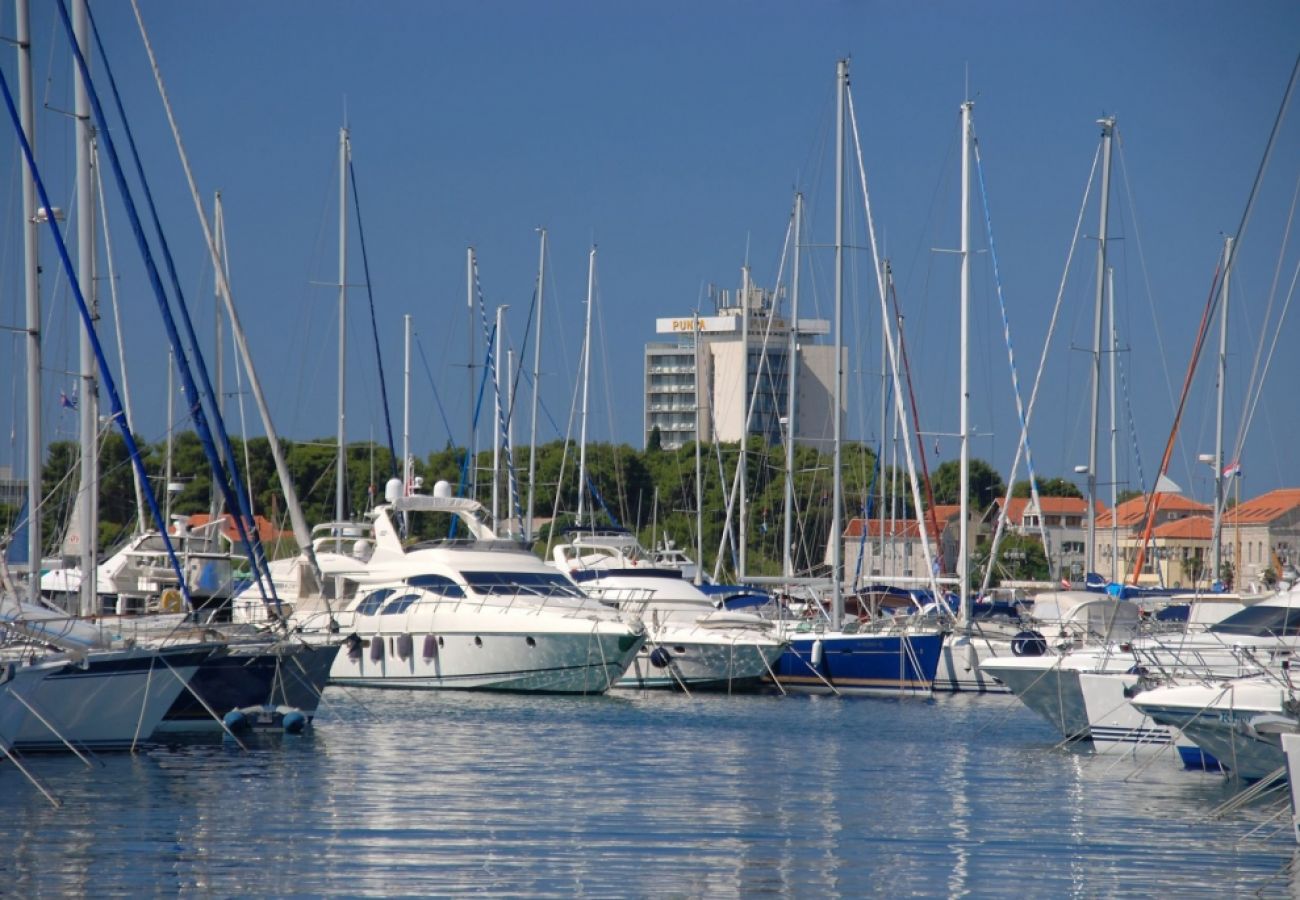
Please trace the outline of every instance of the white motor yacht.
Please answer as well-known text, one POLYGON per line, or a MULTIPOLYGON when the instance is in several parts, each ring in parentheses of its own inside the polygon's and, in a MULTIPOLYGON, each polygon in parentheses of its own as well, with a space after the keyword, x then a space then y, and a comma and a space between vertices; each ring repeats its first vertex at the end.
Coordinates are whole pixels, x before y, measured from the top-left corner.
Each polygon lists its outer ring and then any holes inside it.
POLYGON ((373 547, 365 561, 355 557, 350 569, 330 573, 355 586, 341 602, 324 595, 298 598, 290 626, 308 632, 336 633, 345 639, 331 671, 331 682, 347 685, 445 689, 481 689, 557 693, 602 693, 621 678, 646 639, 642 623, 624 621, 617 613, 587 596, 517 541, 497 538, 477 500, 451 497, 450 484, 438 482, 433 495, 402 495, 400 482, 392 481, 386 493, 387 502, 370 513, 373 547), (433 514, 456 520, 460 537, 404 542, 399 525, 407 518, 433 514))
POLYGON ((773 674, 773 666, 788 643, 776 634, 775 623, 760 616, 718 608, 712 599, 684 578, 680 569, 659 566, 640 546, 634 536, 626 532, 572 534, 569 542, 553 548, 554 565, 594 598, 646 623, 646 642, 617 686, 626 688, 737 689, 754 686, 773 674))

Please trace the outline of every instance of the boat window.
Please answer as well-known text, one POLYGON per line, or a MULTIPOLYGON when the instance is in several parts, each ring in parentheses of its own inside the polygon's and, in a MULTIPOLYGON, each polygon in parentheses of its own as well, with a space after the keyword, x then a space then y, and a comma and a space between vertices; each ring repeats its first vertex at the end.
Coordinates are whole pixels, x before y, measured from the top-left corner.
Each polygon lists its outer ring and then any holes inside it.
POLYGON ((370 594, 363 599, 357 606, 355 610, 356 614, 363 615, 374 615, 387 598, 393 595, 395 591, 391 589, 381 589, 370 594))
POLYGON ((1257 605, 1241 610, 1210 627, 1209 631, 1220 634, 1287 637, 1300 636, 1300 609, 1257 605))
POLYGON ((446 576, 431 574, 423 574, 406 579, 406 583, 412 587, 421 588, 440 595, 451 598, 464 598, 464 592, 461 586, 446 576))
POLYGON ((471 588, 478 594, 517 594, 549 597, 556 596, 579 598, 586 596, 563 576, 557 573, 527 572, 467 571, 462 573, 471 588))
POLYGON ((419 599, 419 595, 413 593, 400 596, 389 601, 384 607, 381 613, 383 615, 396 614, 404 612, 412 603, 419 599))

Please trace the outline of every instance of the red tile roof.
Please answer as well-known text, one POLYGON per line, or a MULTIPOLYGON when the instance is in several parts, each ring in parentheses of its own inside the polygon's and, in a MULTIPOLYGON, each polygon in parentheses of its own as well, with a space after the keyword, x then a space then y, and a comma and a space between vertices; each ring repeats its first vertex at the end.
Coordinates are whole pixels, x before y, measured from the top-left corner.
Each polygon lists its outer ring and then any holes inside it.
MULTIPOLYGON (((1141 526, 1144 521, 1147 499, 1147 495, 1138 495, 1117 505, 1114 511, 1114 515, 1120 527, 1131 528, 1141 526)), ((1195 513, 1199 514, 1212 513, 1212 507, 1176 494, 1165 493, 1160 496, 1159 511, 1195 513)), ((1110 527, 1112 519, 1110 512, 1099 517, 1098 527, 1110 527)))
POLYGON ((1173 539, 1209 541, 1212 539, 1213 523, 1211 516, 1196 515, 1183 518, 1162 524, 1153 529, 1153 537, 1160 539, 1173 539))
POLYGON ((1232 509, 1225 512, 1224 523, 1247 525, 1268 524, 1300 507, 1300 488, 1283 488, 1271 491, 1241 503, 1232 509))
MULTIPOLYGON (((257 527, 257 538, 263 542, 271 542, 278 539, 284 533, 275 527, 271 522, 261 515, 255 515, 254 520, 257 527)), ((227 513, 221 517, 226 521, 221 531, 233 542, 239 542, 239 537, 233 516, 227 513)), ((210 522, 211 516, 206 513, 199 513, 188 516, 190 529, 196 529, 210 522)))
MULTIPOLYGON (((1087 502, 1085 498, 1041 496, 1040 512, 1045 515, 1076 515, 1085 516, 1087 512, 1087 502)), ((1032 499, 1027 497, 1012 497, 1007 507, 1010 522, 1018 525, 1023 519, 1024 513, 1032 499)), ((1095 505, 1099 516, 1108 511, 1104 503, 1097 501, 1095 505)), ((1000 508, 1005 498, 998 498, 995 502, 1000 508)))

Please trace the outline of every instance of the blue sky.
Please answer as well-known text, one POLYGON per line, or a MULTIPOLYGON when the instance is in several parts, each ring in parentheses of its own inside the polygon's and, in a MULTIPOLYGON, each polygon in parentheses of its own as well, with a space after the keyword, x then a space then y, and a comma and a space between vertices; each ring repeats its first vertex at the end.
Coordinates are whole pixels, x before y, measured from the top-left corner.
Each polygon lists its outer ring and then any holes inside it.
MULTIPOLYGON (((400 430, 401 315, 411 314, 457 444, 467 421, 464 248, 476 247, 486 302, 510 304, 508 332, 520 342, 537 262, 536 226, 546 225, 551 239, 545 330, 544 403, 564 427, 581 338, 588 247, 599 245, 599 317, 591 435, 640 444, 642 345, 653 338, 655 317, 690 314, 708 283, 735 288, 747 258, 759 284, 774 281, 795 187, 808 194, 811 243, 831 243, 835 59, 848 56, 875 220, 899 281, 924 429, 949 434, 957 429, 957 263, 931 249, 957 246, 959 105, 969 85, 1022 386, 1032 381, 1097 143, 1099 115, 1119 116, 1111 227, 1122 357, 1136 437, 1121 426, 1119 481, 1152 481, 1224 233, 1236 230, 1300 41, 1300 7, 1287 3, 655 3, 141 3, 202 191, 223 193, 235 292, 281 433, 301 439, 335 432, 337 133, 346 111, 396 426, 400 430)), ((99 3, 98 17, 197 320, 210 332, 213 279, 129 6, 99 3)), ((1232 442, 1280 258, 1273 316, 1288 294, 1297 251, 1281 245, 1300 158, 1300 113, 1291 109, 1240 253, 1230 331, 1228 429, 1232 442)), ((1087 458, 1087 367, 1096 244, 1080 240, 1031 438, 1041 475, 1067 475, 1087 458)), ((975 453, 1006 472, 1016 447, 1016 421, 988 252, 973 262, 972 401, 975 453)), ((165 427, 163 334, 119 208, 110 207, 138 432, 156 441, 165 427)), ((1293 320, 1287 320, 1243 454, 1245 494, 1300 481, 1291 449, 1300 439, 1292 395, 1300 377, 1293 320)), ((71 208, 70 61, 48 2, 34 10, 41 157, 59 203, 71 208)), ((868 254, 856 253, 850 282, 851 434, 876 441, 879 324, 868 254)), ((56 407, 75 356, 75 327, 48 242, 45 248, 47 436, 70 437, 76 417, 56 407)), ((350 291, 349 438, 383 435, 364 291, 350 291)), ((1207 496, 1209 470, 1194 457, 1213 448, 1213 381, 1208 358, 1196 383, 1171 475, 1191 493, 1207 496)), ((416 452, 441 448, 449 436, 418 357, 413 398, 416 452)), ((0 325, 21 323, 20 233, 6 225, 0 325)), ((805 301, 830 316, 831 257, 825 249, 808 252, 805 301)), ((17 157, 8 142, 3 203, 17 222, 17 157)), ((955 438, 926 438, 931 461, 955 457, 955 438)), ((350 283, 362 282, 356 227, 351 228, 350 283)), ((0 463, 18 458, 7 420, 0 463)), ((1082 230, 1097 234, 1095 190, 1082 230)), ((865 243, 859 200, 850 234, 865 243)), ((17 377, 8 346, 0 376, 17 377)), ((21 410, 19 390, 0 409, 21 410)))

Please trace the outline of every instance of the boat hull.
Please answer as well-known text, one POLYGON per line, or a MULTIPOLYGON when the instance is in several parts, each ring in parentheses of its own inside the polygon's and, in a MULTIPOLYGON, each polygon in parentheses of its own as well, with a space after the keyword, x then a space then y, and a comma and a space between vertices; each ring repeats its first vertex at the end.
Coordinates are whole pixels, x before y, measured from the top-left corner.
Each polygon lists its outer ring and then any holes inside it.
POLYGON ((636 655, 623 677, 614 686, 621 689, 673 689, 734 691, 758 688, 773 670, 786 645, 776 640, 753 641, 717 639, 702 640, 666 634, 652 636, 636 655))
POLYGON ((256 706, 287 706, 301 711, 309 722, 314 715, 340 645, 284 644, 262 644, 232 645, 219 651, 199 666, 187 690, 177 697, 154 733, 159 734, 223 730, 220 718, 232 710, 256 706))
POLYGON ((420 634, 382 634, 360 637, 346 644, 336 658, 331 671, 331 683, 365 687, 470 690, 582 694, 603 693, 622 677, 645 638, 622 627, 563 633, 528 632, 448 631, 420 634), (400 640, 409 636, 409 644, 400 640))
POLYGON ((1063 658, 1058 656, 1040 656, 1036 657, 995 657, 981 662, 981 671, 998 679, 1025 705, 1046 720, 1066 740, 1084 740, 1090 737, 1089 719, 1080 684, 1079 672, 1062 665, 1063 658))
POLYGON ((25 752, 67 752, 66 740, 78 747, 100 751, 128 749, 150 738, 160 721, 202 662, 214 652, 212 644, 188 648, 171 648, 160 651, 137 649, 89 654, 84 665, 73 662, 36 664, 50 669, 43 678, 21 678, 0 687, 6 693, 0 724, 0 735, 12 748, 25 752))
POLYGON ((930 695, 942 651, 943 635, 938 633, 928 634, 820 633, 809 631, 790 634, 790 643, 775 665, 776 682, 783 688, 800 692, 892 696, 903 694, 930 695))
POLYGON ((980 669, 981 660, 1010 654, 1010 639, 1001 640, 975 635, 963 635, 951 634, 944 642, 933 686, 935 692, 1009 693, 1009 687, 980 669))

